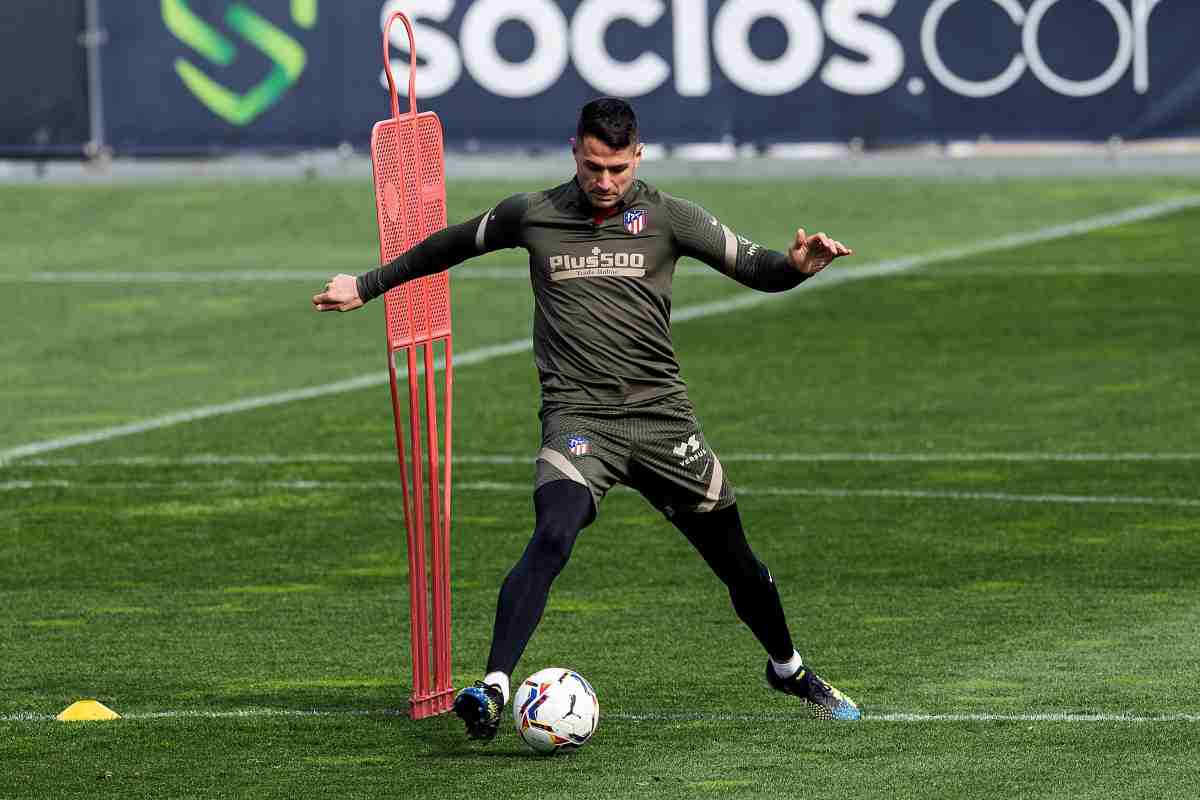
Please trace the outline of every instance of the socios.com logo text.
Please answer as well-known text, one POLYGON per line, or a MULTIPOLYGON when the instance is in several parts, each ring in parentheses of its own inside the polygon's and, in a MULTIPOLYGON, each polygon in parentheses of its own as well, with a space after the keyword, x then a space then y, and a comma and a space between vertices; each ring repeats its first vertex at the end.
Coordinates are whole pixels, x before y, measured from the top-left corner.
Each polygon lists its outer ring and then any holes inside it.
MULTIPOLYGON (((987 98, 1007 91, 1029 72, 1049 90, 1068 97, 1090 97, 1109 91, 1133 71, 1133 88, 1141 94, 1149 91, 1149 20, 1163 0, 1069 0, 1034 0, 1027 7, 1017 0, 932 0, 922 20, 919 53, 906 53, 902 41, 885 23, 901 0, 825 0, 818 11, 814 0, 725 0, 711 16, 709 0, 583 0, 570 17, 552 0, 391 0, 382 7, 381 23, 396 9, 411 15, 422 61, 418 93, 433 98, 454 88, 465 69, 474 81, 494 95, 515 98, 535 96, 556 84, 571 63, 586 82, 600 93, 632 97, 648 94, 671 80, 678 95, 697 98, 711 93, 715 67, 743 92, 776 97, 799 89, 815 77, 832 90, 852 95, 872 95, 887 91, 901 81, 910 62, 919 63, 943 88, 966 97, 987 98), (1042 54, 1055 46, 1040 35, 1048 14, 1077 14, 1082 3, 1096 4, 1111 17, 1118 44, 1105 70, 1087 79, 1066 77, 1053 69, 1042 54), (1004 69, 990 78, 965 78, 939 51, 939 31, 947 12, 960 2, 973 6, 981 42, 996 34, 996 22, 1007 16, 1020 34, 1020 47, 1004 69), (605 32, 616 20, 627 20, 645 28, 655 24, 669 12, 672 29, 671 53, 643 52, 632 60, 616 60, 605 47, 605 32), (780 22, 788 38, 783 54, 764 60, 750 48, 750 28, 762 18, 780 22), (515 21, 527 27, 533 36, 533 50, 524 61, 510 62, 499 53, 495 39, 502 24, 515 21), (444 26, 458 7, 467 7, 458 32, 448 32, 444 26), (854 59, 837 53, 824 57, 828 40, 858 56, 854 59)), ((392 31, 392 44, 407 54, 407 35, 399 27, 392 31)), ((905 83, 907 90, 917 95, 926 89, 924 78, 912 76, 905 83)), ((408 61, 396 58, 392 66, 397 77, 407 78, 408 61)))

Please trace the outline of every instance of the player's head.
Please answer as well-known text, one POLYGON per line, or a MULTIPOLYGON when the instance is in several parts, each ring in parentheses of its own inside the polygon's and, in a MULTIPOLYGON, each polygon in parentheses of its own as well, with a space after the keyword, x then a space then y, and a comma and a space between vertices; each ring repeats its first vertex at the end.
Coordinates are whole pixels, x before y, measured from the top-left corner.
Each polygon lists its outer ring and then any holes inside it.
POLYGON ((577 180, 594 207, 607 209, 617 204, 633 183, 642 154, 642 147, 638 140, 637 120, 633 108, 624 100, 605 97, 588 102, 581 110, 573 150, 577 168, 577 180))

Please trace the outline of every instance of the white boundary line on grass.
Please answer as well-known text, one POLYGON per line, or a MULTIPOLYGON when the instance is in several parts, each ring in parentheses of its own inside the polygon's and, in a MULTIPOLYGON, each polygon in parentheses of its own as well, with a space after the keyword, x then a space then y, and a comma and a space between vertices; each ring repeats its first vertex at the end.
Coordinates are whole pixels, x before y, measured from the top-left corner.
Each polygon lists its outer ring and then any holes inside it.
MULTIPOLYGON (((373 374, 304 389, 286 391, 217 405, 199 407, 123 425, 101 429, 91 432, 32 443, 0 451, 0 466, 23 457, 104 441, 204 419, 319 397, 353 391, 389 383, 387 372, 373 374)), ((481 363, 504 356, 532 350, 532 339, 521 339, 499 345, 481 348, 454 356, 456 368, 481 363)), ((402 378, 406 375, 406 369, 398 369, 398 376, 402 378)), ((442 362, 438 359, 438 369, 442 362)))
MULTIPOLYGON (((807 291, 829 288, 848 282, 892 275, 935 264, 1046 242, 1149 219, 1200 206, 1200 196, 1188 196, 1068 223, 940 250, 930 253, 829 272, 800 286, 807 291)), ((0 465, 11 460, 146 432, 202 419, 356 390, 387 383, 387 374, 382 372, 328 384, 245 399, 229 403, 200 407, 86 433, 35 442, 0 450, 0 465)), ((725 299, 674 309, 672 324, 741 310, 791 297, 794 293, 771 293, 747 292, 725 299)), ((455 358, 456 366, 466 366, 533 349, 531 339, 519 339, 507 343, 465 352, 455 358)))
MULTIPOLYGON (((64 284, 78 283, 87 284, 137 284, 154 283, 177 284, 189 283, 284 282, 310 282, 323 284, 330 276, 330 272, 300 271, 265 271, 210 270, 206 271, 163 271, 141 272, 115 271, 42 271, 21 275, 0 275, 0 283, 26 282, 64 284)), ((529 266, 508 265, 504 266, 468 266, 454 270, 454 280, 529 280, 529 266)), ((705 266, 693 265, 681 265, 676 270, 677 274, 719 278, 725 276, 722 272, 705 266)), ((1114 267, 1111 272, 1128 271, 1128 267, 1114 267)))
MULTIPOLYGON (((1200 715, 1188 714, 1143 715, 1100 713, 1040 713, 1018 714, 985 713, 937 714, 910 712, 867 713, 863 715, 864 721, 911 723, 932 722, 1046 722, 1069 723, 1129 723, 1200 722, 1200 715)), ((304 717, 369 716, 407 717, 407 712, 401 709, 366 710, 362 709, 309 709, 248 708, 221 711, 191 710, 173 710, 153 712, 133 712, 121 715, 123 719, 135 721, 174 719, 238 719, 304 717)), ((795 722, 799 717, 794 714, 778 714, 662 713, 658 712, 640 713, 602 713, 602 719, 632 722, 795 722)), ((0 723, 25 722, 53 722, 55 716, 27 712, 0 716, 0 723)))
MULTIPOLYGON (((249 282, 306 283, 321 284, 329 278, 329 272, 208 270, 204 271, 105 272, 97 271, 43 271, 20 275, 0 275, 0 283, 22 283, 142 285, 149 283, 165 284, 236 283, 249 282)), ((1149 264, 1124 264, 1059 267, 1043 266, 971 266, 946 273, 941 277, 1083 277, 1136 274, 1157 276, 1193 274, 1195 270, 1157 262, 1149 264)), ((529 277, 529 266, 471 266, 455 269, 454 280, 526 281, 529 277)), ((720 271, 704 266, 687 264, 676 267, 676 275, 719 278, 726 277, 720 271)))
MULTIPOLYGON (((1200 722, 1200 715, 1184 714, 1140 715, 1097 713, 1092 714, 1076 713, 1039 713, 1017 714, 987 713, 936 714, 912 712, 863 712, 863 719, 867 721, 898 722, 1111 722, 1138 723, 1167 722, 1200 722)), ((779 714, 753 715, 749 714, 659 713, 617 713, 608 715, 608 718, 634 722, 647 721, 658 722, 691 721, 737 722, 778 721, 795 722, 797 715, 779 714)))
MULTIPOLYGON (((960 452, 884 453, 862 452, 764 453, 719 453, 721 463, 838 463, 915 463, 996 462, 1019 463, 1089 462, 1108 463, 1133 462, 1177 462, 1200 461, 1200 452, 1116 452, 1112 453, 1054 452, 984 452, 960 452)), ((372 454, 337 453, 275 454, 195 454, 181 457, 133 456, 86 459, 59 458, 27 459, 0 465, 10 467, 48 467, 59 468, 121 466, 171 467, 244 465, 255 466, 291 464, 391 464, 396 462, 397 454, 380 452, 372 454)), ((532 465, 536 461, 533 454, 458 454, 452 459, 455 464, 532 465)))
MULTIPOLYGON (((827 498, 869 497, 883 499, 906 499, 984 501, 1048 504, 1129 505, 1200 508, 1200 499, 1138 496, 1039 494, 1018 494, 998 492, 906 489, 864 489, 743 486, 735 486, 735 493, 747 496, 793 496, 827 498)), ((0 482, 0 491, 22 492, 49 489, 88 491, 190 490, 253 489, 268 489, 294 491, 356 490, 395 491, 399 486, 398 481, 330 481, 308 480, 276 481, 242 481, 235 479, 212 481, 183 481, 85 482, 51 479, 47 480, 13 480, 0 482)), ((454 484, 455 490, 527 494, 532 491, 532 484, 483 481, 459 481, 454 484)), ((614 491, 634 491, 619 485, 614 491)))

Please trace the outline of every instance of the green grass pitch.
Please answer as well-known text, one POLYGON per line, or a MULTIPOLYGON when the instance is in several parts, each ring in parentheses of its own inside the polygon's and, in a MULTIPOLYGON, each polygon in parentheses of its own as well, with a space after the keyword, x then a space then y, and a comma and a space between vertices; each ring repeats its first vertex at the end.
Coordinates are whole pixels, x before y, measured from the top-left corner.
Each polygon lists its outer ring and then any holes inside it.
MULTIPOLYGON (((0 375, 0 797, 421 797, 1194 798, 1200 781, 1200 582, 1200 259, 1200 208, 818 288, 824 277, 1199 194, 1200 180, 815 180, 769 183, 663 181, 662 187, 701 202, 739 233, 780 248, 799 224, 844 239, 858 254, 787 298, 675 323, 675 346, 703 424, 738 491, 751 542, 774 573, 805 659, 862 705, 867 719, 856 725, 808 722, 761 681, 762 655, 716 581, 678 535, 632 492, 614 492, 580 542, 518 671, 571 665, 594 682, 603 712, 596 738, 580 752, 547 760, 526 751, 508 725, 488 747, 466 742, 453 718, 411 722, 401 714, 410 688, 405 559, 387 387, 376 385, 63 447, 37 446, 179 412, 383 373, 382 307, 318 316, 307 303, 326 273, 363 271, 378 258, 369 184, 336 182, 185 184, 97 188, 0 187, 0 281, 6 293, 0 375), (75 699, 96 697, 127 717, 119 722, 63 724, 48 719, 75 699)), ((456 683, 474 680, 484 662, 498 584, 527 541, 538 393, 528 351, 463 365, 457 372, 453 584, 456 683)), ((461 355, 529 337, 532 298, 512 250, 455 269, 455 351, 461 355)), ((675 312, 746 296, 749 291, 692 265, 676 276, 675 312)), ((450 185, 450 221, 462 220, 529 184, 462 182, 450 185)))

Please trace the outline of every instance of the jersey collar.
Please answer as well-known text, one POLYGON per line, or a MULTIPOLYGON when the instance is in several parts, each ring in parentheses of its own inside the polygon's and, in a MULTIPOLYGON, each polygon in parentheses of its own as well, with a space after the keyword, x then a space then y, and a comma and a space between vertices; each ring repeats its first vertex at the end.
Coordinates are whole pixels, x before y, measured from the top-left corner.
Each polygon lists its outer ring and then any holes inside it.
POLYGON ((626 194, 613 207, 606 209, 597 209, 591 204, 590 200, 579 184, 577 177, 573 177, 571 181, 574 203, 580 214, 588 217, 598 224, 611 217, 621 212, 640 201, 645 185, 640 179, 635 179, 626 194))

